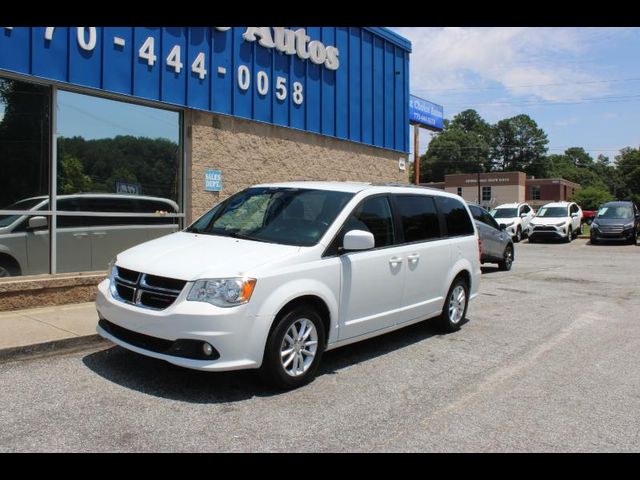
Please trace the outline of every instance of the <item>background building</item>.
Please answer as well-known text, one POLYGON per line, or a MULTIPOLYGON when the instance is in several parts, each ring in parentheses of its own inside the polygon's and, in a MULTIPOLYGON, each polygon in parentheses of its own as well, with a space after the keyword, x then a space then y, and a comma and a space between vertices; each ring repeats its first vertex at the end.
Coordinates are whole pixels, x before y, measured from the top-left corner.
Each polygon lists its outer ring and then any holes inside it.
POLYGON ((0 27, 0 276, 11 276, 0 281, 0 310, 88 299, 104 273, 108 261, 119 251, 153 237, 182 228, 224 198, 254 183, 303 179, 406 182, 405 162, 409 148, 408 98, 410 42, 387 29, 374 27, 0 27), (15 281, 28 275, 28 281, 15 281))
POLYGON ((579 184, 561 178, 541 179, 527 179, 525 172, 492 172, 480 174, 480 190, 478 186, 478 174, 453 174, 445 175, 445 181, 429 183, 423 185, 441 189, 461 196, 467 201, 478 202, 487 208, 491 208, 504 203, 521 202, 528 202, 534 209, 548 202, 567 200, 580 188, 579 184))

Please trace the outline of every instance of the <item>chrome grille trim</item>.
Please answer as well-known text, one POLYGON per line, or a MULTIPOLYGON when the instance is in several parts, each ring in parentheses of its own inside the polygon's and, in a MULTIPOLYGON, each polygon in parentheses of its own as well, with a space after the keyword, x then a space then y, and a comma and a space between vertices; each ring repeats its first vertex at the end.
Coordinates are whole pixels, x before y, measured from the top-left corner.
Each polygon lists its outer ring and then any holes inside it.
MULTIPOLYGON (((187 282, 180 280, 167 278, 170 281, 174 283, 182 283, 182 288, 178 289, 173 289, 151 285, 147 281, 147 274, 139 272, 135 272, 138 273, 136 283, 123 278, 116 273, 113 277, 115 288, 111 290, 113 295, 118 301, 143 308, 157 311, 166 309, 173 304, 184 288, 187 282), (122 287, 132 290, 132 300, 124 299, 118 292, 118 287, 122 287), (166 305, 159 306, 157 301, 155 304, 148 304, 149 300, 166 298, 166 305)), ((153 276, 159 278, 166 278, 166 277, 153 276)), ((118 272, 118 268, 116 265, 116 272, 118 272)))

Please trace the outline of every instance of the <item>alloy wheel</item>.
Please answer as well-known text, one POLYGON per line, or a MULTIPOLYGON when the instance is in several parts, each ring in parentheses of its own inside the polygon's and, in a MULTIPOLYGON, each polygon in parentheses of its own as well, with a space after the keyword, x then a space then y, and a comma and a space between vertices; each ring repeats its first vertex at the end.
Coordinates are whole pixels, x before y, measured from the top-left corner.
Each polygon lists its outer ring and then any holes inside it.
POLYGON ((461 285, 457 285, 453 290, 449 298, 449 319, 452 324, 456 324, 460 322, 464 314, 466 303, 466 295, 464 287, 461 285))
POLYGON ((280 352, 281 364, 287 374, 294 377, 302 375, 309 369, 316 355, 318 344, 318 334, 315 326, 313 322, 306 318, 300 318, 293 322, 285 334, 281 345, 280 352))

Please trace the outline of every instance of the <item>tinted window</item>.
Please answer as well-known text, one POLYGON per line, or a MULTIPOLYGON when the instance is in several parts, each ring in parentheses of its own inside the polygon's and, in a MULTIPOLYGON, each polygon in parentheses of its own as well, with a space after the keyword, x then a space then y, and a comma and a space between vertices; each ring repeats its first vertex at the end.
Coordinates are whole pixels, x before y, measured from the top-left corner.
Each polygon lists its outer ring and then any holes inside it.
POLYGON ((375 197, 364 201, 356 208, 346 222, 341 233, 341 237, 350 230, 362 230, 371 232, 374 236, 376 248, 394 244, 394 236, 392 216, 388 200, 386 197, 375 197))
POLYGON ((471 220, 463 203, 456 199, 442 196, 437 196, 436 200, 439 211, 443 214, 445 221, 448 236, 470 235, 474 235, 474 229, 471 220))
POLYGON ((437 212, 433 198, 423 195, 417 196, 399 196, 395 197, 399 215, 401 219, 405 242, 412 242, 426 240, 440 237, 440 227, 437 212))

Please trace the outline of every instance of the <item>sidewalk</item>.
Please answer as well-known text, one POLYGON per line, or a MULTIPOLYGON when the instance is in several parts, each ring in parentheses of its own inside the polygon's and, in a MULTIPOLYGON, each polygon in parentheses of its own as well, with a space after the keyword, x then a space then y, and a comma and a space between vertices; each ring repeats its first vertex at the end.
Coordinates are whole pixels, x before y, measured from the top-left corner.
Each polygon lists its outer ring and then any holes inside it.
POLYGON ((98 318, 94 302, 20 310, 5 312, 0 312, 0 362, 27 356, 40 355, 63 349, 70 349, 84 347, 91 344, 109 343, 96 334, 96 327, 98 318))

